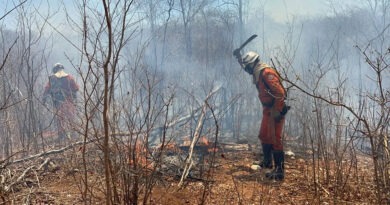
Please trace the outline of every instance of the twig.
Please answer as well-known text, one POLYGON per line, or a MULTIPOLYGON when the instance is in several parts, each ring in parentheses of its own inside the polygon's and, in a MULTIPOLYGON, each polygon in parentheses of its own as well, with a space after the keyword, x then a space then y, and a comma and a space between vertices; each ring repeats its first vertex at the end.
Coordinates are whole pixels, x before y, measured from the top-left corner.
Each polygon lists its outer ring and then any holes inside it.
POLYGON ((317 182, 317 184, 321 189, 322 187, 322 191, 323 189, 329 197, 330 194, 321 184, 317 182))
POLYGON ((37 172, 37 170, 34 170, 34 172, 37 182, 38 187, 41 188, 40 182, 37 172))
MULTIPOLYGON (((41 157, 53 154, 56 154, 61 153, 72 148, 76 146, 81 145, 85 142, 81 141, 80 141, 75 143, 74 143, 60 149, 55 150, 51 150, 46 152, 34 155, 32 155, 32 156, 17 160, 14 161, 9 163, 10 164, 15 164, 30 160, 32 160, 41 157)), ((87 142, 87 144, 97 141, 99 139, 95 139, 87 142)))
POLYGON ((14 8, 7 12, 1 17, 0 16, 0 20, 2 20, 4 18, 10 13, 14 10, 22 5, 26 2, 28 1, 26 0, 22 2, 14 7, 14 8))

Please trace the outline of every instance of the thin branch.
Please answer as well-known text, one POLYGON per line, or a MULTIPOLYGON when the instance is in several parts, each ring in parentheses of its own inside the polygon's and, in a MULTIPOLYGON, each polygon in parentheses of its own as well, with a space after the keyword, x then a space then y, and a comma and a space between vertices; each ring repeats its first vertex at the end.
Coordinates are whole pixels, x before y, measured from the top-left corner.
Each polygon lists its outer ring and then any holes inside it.
POLYGON ((26 0, 17 5, 12 9, 4 14, 1 18, 0 16, 0 20, 2 20, 4 18, 13 11, 28 1, 26 0))

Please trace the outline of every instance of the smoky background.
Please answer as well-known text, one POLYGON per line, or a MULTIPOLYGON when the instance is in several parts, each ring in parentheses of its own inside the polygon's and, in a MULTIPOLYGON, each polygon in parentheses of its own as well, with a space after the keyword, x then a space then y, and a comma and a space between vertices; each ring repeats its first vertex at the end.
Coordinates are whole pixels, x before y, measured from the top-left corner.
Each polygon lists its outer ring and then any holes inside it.
MULTIPOLYGON (((66 72, 73 75, 80 88, 77 103, 77 118, 71 121, 70 142, 84 141, 84 147, 88 141, 96 140, 102 151, 108 156, 107 144, 100 138, 109 136, 102 133, 107 129, 115 150, 112 155, 117 157, 118 167, 122 165, 124 159, 136 157, 138 140, 147 148, 170 142, 182 143, 193 138, 201 115, 203 102, 210 92, 218 88, 218 92, 207 100, 209 108, 205 112, 205 118, 201 134, 213 141, 217 120, 219 142, 246 142, 256 145, 262 110, 252 78, 240 68, 231 52, 254 33, 259 36, 242 51, 256 51, 260 56, 261 61, 275 67, 281 74, 285 87, 290 87, 287 102, 292 108, 285 121, 284 138, 292 150, 313 150, 313 163, 335 161, 342 167, 343 163, 357 168, 357 153, 379 160, 375 173, 380 190, 388 189, 389 177, 389 150, 387 146, 389 127, 389 70, 388 65, 390 22, 388 1, 362 0, 354 3, 341 1, 325 1, 312 6, 321 14, 292 14, 297 5, 251 0, 145 0, 111 2, 110 13, 113 33, 109 34, 104 16, 105 11, 100 1, 27 1, 1 20, 0 32, 2 64, 0 72, 0 129, 1 159, 8 159, 15 155, 25 157, 46 151, 60 146, 55 144, 56 128, 53 122, 56 114, 51 107, 41 103, 43 90, 53 65, 58 62, 64 64, 66 72), (112 56, 106 62, 110 45, 112 56), (346 162, 342 161, 346 155, 353 157, 346 162), (304 94, 297 86, 308 92, 304 94), (120 151, 129 150, 126 155, 120 151), (104 95, 105 88, 110 91, 104 95), (347 107, 356 113, 351 113, 347 107)), ((5 12, 22 2, 7 0, 0 9, 5 12)), ((331 181, 329 164, 320 181, 331 181)), ((84 164, 93 164, 95 159, 88 161, 88 151, 83 151, 84 164)), ((84 197, 88 195, 85 183, 84 197)), ((337 178, 339 184, 346 179, 337 178)), ((319 176, 314 175, 314 185, 319 176)), ((334 169, 342 174, 342 169, 334 169)), ((103 153, 94 151, 89 154, 103 153)))

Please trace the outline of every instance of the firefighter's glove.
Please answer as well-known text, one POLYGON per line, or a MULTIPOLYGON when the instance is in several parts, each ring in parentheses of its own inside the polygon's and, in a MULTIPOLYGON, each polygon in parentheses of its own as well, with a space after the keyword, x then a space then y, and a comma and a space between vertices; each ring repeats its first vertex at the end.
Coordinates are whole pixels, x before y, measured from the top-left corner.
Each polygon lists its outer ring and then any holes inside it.
POLYGON ((242 63, 241 52, 240 54, 240 49, 235 49, 233 52, 233 54, 237 59, 240 64, 242 63))
POLYGON ((283 116, 287 114, 291 107, 291 106, 286 105, 284 104, 283 108, 281 113, 283 116))
POLYGON ((271 111, 271 115, 276 121, 280 121, 282 118, 283 117, 280 111, 273 109, 271 111))

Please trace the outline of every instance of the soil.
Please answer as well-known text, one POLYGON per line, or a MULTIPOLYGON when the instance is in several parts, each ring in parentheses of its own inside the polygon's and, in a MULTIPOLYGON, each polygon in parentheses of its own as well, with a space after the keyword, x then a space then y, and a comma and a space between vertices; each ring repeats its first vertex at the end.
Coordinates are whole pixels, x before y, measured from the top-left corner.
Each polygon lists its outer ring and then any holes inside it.
MULTIPOLYGON (((173 176, 165 176, 160 179, 153 190, 148 203, 153 204, 201 204, 204 197, 204 204, 370 204, 375 203, 375 197, 371 173, 372 166, 369 158, 360 156, 357 169, 347 163, 339 170, 345 173, 341 176, 349 178, 336 181, 338 173, 329 172, 329 179, 327 183, 325 165, 316 163, 317 177, 316 184, 313 178, 313 162, 309 154, 304 152, 293 157, 286 157, 285 179, 281 181, 269 180, 265 178, 265 174, 270 169, 254 170, 250 169, 252 162, 257 159, 255 153, 248 151, 229 151, 223 153, 219 152, 216 160, 215 167, 210 173, 206 172, 201 176, 203 180, 199 179, 187 179, 183 186, 179 189, 177 185, 181 178, 173 176)), ((82 204, 80 186, 80 173, 76 170, 71 171, 67 168, 63 168, 57 171, 45 173, 39 177, 39 186, 25 187, 8 196, 10 200, 6 203, 57 204, 82 204)), ((95 192, 92 204, 104 204, 104 192, 98 188, 103 186, 104 176, 91 172, 90 177, 94 180, 95 192)), ((337 170, 334 164, 330 164, 330 170, 337 170)))

